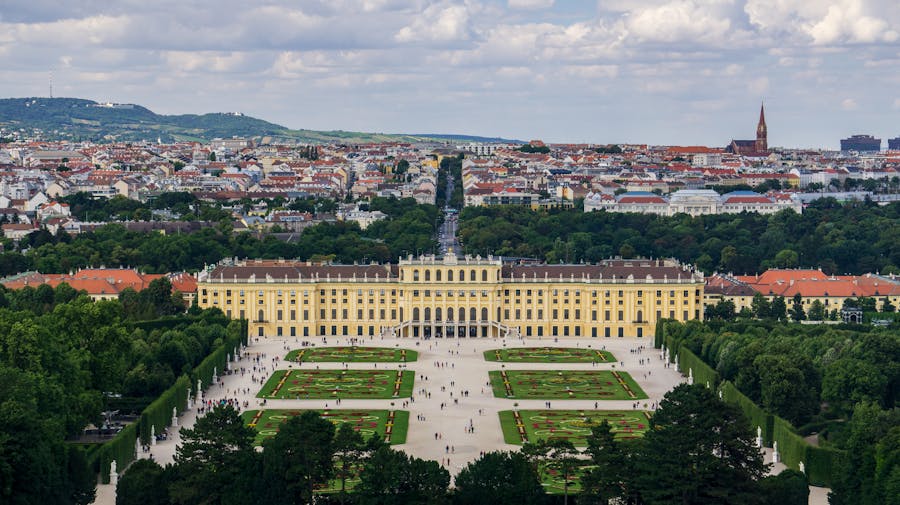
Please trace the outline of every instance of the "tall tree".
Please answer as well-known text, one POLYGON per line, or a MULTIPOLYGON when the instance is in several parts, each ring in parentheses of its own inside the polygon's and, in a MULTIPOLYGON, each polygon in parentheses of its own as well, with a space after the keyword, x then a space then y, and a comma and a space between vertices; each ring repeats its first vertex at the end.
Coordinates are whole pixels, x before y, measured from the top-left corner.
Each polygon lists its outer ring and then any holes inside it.
POLYGON ((355 490, 358 505, 392 505, 401 503, 407 505, 423 505, 447 503, 447 491, 450 481, 449 472, 434 461, 427 461, 417 458, 413 458, 400 451, 396 451, 386 446, 380 446, 367 461, 360 476, 360 482, 355 490))
POLYGON ((182 446, 177 447, 174 459, 178 475, 170 487, 170 495, 173 502, 185 505, 202 504, 239 504, 251 499, 255 493, 248 481, 257 470, 256 455, 253 444, 255 432, 246 426, 235 409, 229 405, 218 405, 206 415, 198 419, 193 428, 181 429, 182 446))
POLYGON ((666 394, 653 417, 638 456, 637 466, 644 469, 634 477, 636 490, 645 504, 736 504, 755 503, 757 496, 756 481, 765 474, 767 467, 763 462, 761 453, 755 445, 748 422, 738 407, 722 402, 708 389, 699 385, 690 386, 682 384, 666 394))
POLYGON ((489 452, 469 464, 459 472, 455 480, 454 502, 461 505, 476 503, 491 503, 498 504, 513 503, 525 505, 541 505, 547 503, 547 497, 537 473, 521 452, 489 452))
POLYGON ((547 458, 547 468, 555 471, 561 475, 563 480, 564 504, 568 505, 569 491, 575 472, 584 462, 578 458, 580 454, 574 446, 571 441, 563 439, 550 439, 547 444, 548 449, 547 458))
POLYGON ((342 505, 346 502, 346 483, 347 479, 353 476, 363 458, 365 451, 365 442, 360 434, 348 423, 343 423, 337 430, 334 439, 334 444, 333 448, 336 462, 335 469, 341 484, 339 495, 339 500, 342 505))
POLYGON ((276 503, 295 504, 303 504, 312 503, 315 486, 326 483, 334 474, 334 440, 335 428, 331 422, 323 418, 315 411, 308 410, 282 424, 277 434, 264 443, 263 460, 265 482, 270 489, 276 503))
POLYGON ((802 294, 798 293, 793 296, 792 301, 792 306, 790 310, 790 316, 793 321, 799 322, 805 320, 807 316, 803 308, 801 295, 802 294))
POLYGON ((586 454, 590 456, 591 467, 584 474, 581 479, 582 491, 578 499, 579 503, 605 505, 614 499, 622 497, 627 493, 626 488, 628 477, 631 473, 629 455, 628 450, 623 446, 624 442, 616 442, 611 427, 605 418, 600 425, 592 427, 591 434, 587 439, 586 454))

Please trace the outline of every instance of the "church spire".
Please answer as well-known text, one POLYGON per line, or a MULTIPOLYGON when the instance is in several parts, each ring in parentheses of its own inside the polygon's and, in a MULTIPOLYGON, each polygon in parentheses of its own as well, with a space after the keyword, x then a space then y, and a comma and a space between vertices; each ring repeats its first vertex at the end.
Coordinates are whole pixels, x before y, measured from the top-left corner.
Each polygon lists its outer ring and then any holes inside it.
POLYGON ((768 150, 767 143, 767 129, 764 112, 764 102, 761 106, 756 138, 755 149, 758 152, 764 152, 768 150))

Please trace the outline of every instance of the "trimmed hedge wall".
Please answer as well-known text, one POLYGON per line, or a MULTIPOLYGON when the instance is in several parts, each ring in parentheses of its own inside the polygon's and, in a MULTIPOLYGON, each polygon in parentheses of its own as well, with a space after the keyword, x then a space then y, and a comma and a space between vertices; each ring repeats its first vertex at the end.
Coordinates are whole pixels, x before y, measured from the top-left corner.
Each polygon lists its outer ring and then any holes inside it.
POLYGON ((97 452, 96 456, 99 461, 99 468, 100 478, 102 483, 107 484, 110 482, 110 467, 113 460, 117 461, 117 471, 120 475, 124 470, 135 458, 136 442, 138 435, 139 423, 133 423, 123 428, 112 440, 103 445, 97 452))
POLYGON ((143 444, 149 444, 151 440, 151 427, 155 427, 155 434, 160 435, 171 423, 173 407, 180 413, 187 408, 187 393, 190 386, 190 378, 183 374, 175 383, 155 400, 142 412, 140 420, 140 437, 143 444))
POLYGON ((689 374, 688 370, 693 370, 694 383, 704 385, 708 382, 711 388, 715 389, 720 381, 720 375, 686 347, 682 345, 678 348, 679 368, 682 374, 686 376, 689 374))
MULTIPOLYGON (((135 458, 136 442, 139 437, 143 443, 150 443, 150 426, 155 426, 157 435, 170 425, 172 417, 172 409, 176 408, 179 413, 187 408, 187 389, 196 386, 196 379, 200 378, 205 389, 210 385, 213 366, 218 367, 218 372, 223 372, 227 354, 233 353, 234 348, 247 342, 248 321, 244 320, 229 321, 225 320, 226 336, 222 343, 194 369, 190 377, 183 375, 168 389, 142 411, 140 420, 125 427, 118 434, 89 457, 89 464, 100 473, 101 483, 108 484, 111 463, 114 459, 117 463, 117 470, 120 475, 135 458)), ((173 324, 171 320, 155 320, 148 323, 162 327, 173 324)), ((222 322, 211 320, 213 324, 222 322)))
POLYGON ((778 442, 780 456, 783 463, 793 469, 799 469, 799 462, 803 462, 805 466, 805 471, 811 484, 821 486, 831 486, 835 479, 839 461, 846 457, 846 452, 834 449, 822 448, 808 444, 805 439, 796 433, 792 425, 787 421, 774 415, 774 440, 778 442))
POLYGON ((771 447, 773 439, 774 417, 762 409, 742 393, 729 381, 724 381, 721 385, 724 400, 730 403, 734 403, 738 405, 750 421, 753 434, 755 437, 757 427, 762 428, 763 445, 771 447))

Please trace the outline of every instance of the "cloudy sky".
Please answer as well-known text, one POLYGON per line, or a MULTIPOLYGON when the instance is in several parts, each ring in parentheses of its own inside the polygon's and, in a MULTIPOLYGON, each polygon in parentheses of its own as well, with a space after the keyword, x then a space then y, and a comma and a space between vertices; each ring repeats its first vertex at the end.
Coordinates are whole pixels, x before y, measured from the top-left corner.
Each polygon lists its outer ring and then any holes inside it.
POLYGON ((562 142, 629 142, 724 145, 732 138, 753 138, 760 101, 766 102, 770 146, 837 147, 839 138, 854 133, 871 133, 884 138, 900 136, 900 11, 895 0, 201 0, 3 0, 0 4, 0 97, 47 96, 51 71, 54 95, 137 103, 166 114, 238 111, 295 128, 415 133, 460 133, 562 142))

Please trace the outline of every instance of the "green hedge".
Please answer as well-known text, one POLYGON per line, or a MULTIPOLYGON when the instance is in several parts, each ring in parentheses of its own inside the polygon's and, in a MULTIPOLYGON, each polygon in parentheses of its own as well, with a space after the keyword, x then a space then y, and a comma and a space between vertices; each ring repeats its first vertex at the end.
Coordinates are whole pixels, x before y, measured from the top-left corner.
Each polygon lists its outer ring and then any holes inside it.
POLYGON ((774 438, 778 443, 781 460, 785 465, 798 471, 800 461, 804 463, 806 473, 811 484, 821 486, 831 486, 835 479, 840 460, 846 456, 846 451, 813 446, 807 443, 805 439, 795 432, 793 426, 787 421, 775 415, 774 428, 774 438))
POLYGON ((711 388, 716 388, 721 380, 719 374, 686 347, 682 345, 678 349, 677 353, 679 360, 679 368, 681 373, 686 376, 689 374, 689 370, 693 370, 694 383, 704 385, 708 382, 711 388))
POLYGON ((757 427, 762 428, 763 445, 771 447, 773 439, 774 417, 762 409, 742 393, 729 381, 723 381, 720 387, 723 394, 723 399, 727 402, 737 404, 749 419, 754 436, 755 436, 757 427))
MULTIPOLYGON (((111 440, 89 457, 89 464, 100 473, 101 483, 109 483, 110 464, 114 459, 117 463, 117 470, 120 475, 135 458, 136 442, 140 438, 145 443, 150 443, 150 426, 155 426, 157 435, 170 425, 172 414, 172 408, 176 408, 179 413, 187 408, 187 389, 196 386, 196 377, 202 378, 204 387, 208 387, 211 380, 212 368, 217 365, 219 372, 223 371, 227 353, 232 353, 235 347, 247 341, 248 324, 246 320, 236 320, 227 323, 225 340, 209 356, 194 369, 192 379, 185 375, 178 378, 174 384, 144 409, 138 422, 128 425, 111 440)), ((160 320, 151 323, 163 324, 160 320)))
POLYGON ((114 459, 117 463, 117 471, 120 475, 125 469, 135 458, 136 442, 138 435, 139 423, 133 423, 123 428, 112 440, 103 445, 96 454, 99 461, 99 466, 98 470, 100 474, 101 482, 105 484, 109 483, 111 463, 114 459))
POLYGON ((840 450, 811 446, 807 446, 807 452, 806 471, 811 484, 819 486, 831 486, 839 476, 838 471, 841 462, 846 456, 846 452, 840 450))
POLYGON ((191 382, 196 389, 196 383, 199 378, 204 389, 208 388, 211 384, 213 372, 219 375, 223 374, 228 355, 233 353, 235 348, 245 341, 246 337, 235 333, 231 333, 226 336, 221 345, 203 360, 193 371, 191 375, 191 382))
POLYGON ((173 408, 182 413, 187 408, 187 394, 190 387, 190 378, 183 374, 175 383, 155 400, 142 412, 140 422, 140 436, 143 444, 149 444, 151 436, 151 427, 155 427, 155 434, 161 434, 171 423, 173 408))
POLYGON ((660 349, 665 342, 665 334, 666 336, 665 325, 667 319, 659 319, 656 324, 654 335, 654 347, 660 349))

